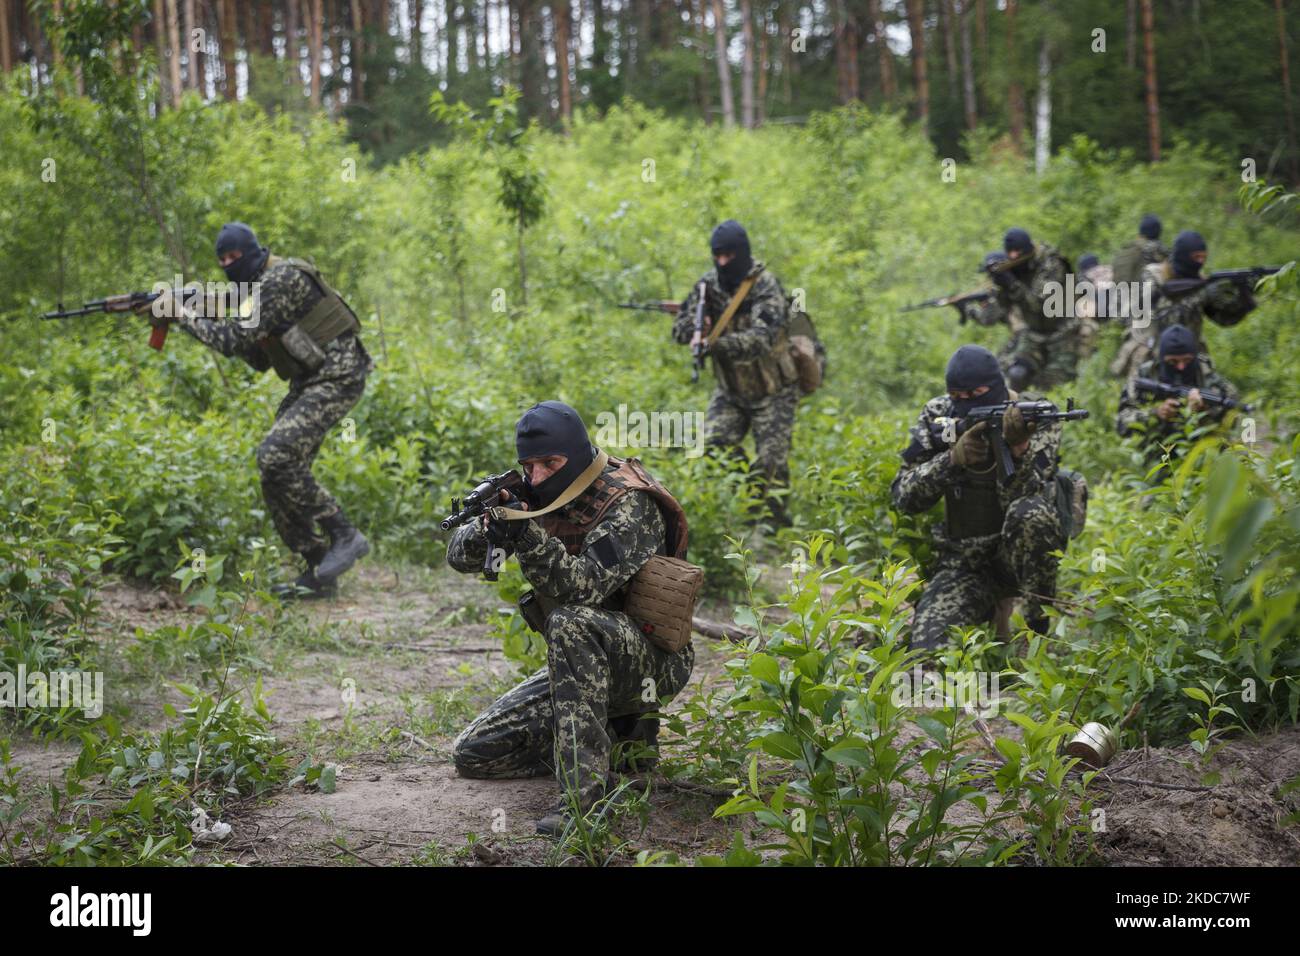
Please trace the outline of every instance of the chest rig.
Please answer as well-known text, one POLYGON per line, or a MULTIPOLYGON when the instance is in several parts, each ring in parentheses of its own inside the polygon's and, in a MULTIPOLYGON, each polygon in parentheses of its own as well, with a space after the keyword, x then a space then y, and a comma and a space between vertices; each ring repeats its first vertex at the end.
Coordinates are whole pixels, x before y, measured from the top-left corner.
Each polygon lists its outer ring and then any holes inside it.
POLYGON ((563 509, 536 519, 550 536, 558 538, 570 554, 577 554, 581 551, 587 535, 621 497, 632 491, 644 491, 654 498, 665 521, 666 533, 664 553, 668 556, 684 559, 687 551, 688 531, 686 516, 679 503, 659 482, 650 475, 637 458, 620 459, 611 456, 610 465, 576 499, 563 509))
POLYGON ((280 379, 290 380, 314 373, 325 363, 324 347, 344 334, 360 332, 361 325, 355 314, 339 294, 323 280, 318 269, 305 259, 270 256, 266 266, 268 270, 282 264, 290 265, 304 273, 321 294, 321 298, 301 315, 295 317, 292 325, 281 333, 264 337, 260 343, 280 379))

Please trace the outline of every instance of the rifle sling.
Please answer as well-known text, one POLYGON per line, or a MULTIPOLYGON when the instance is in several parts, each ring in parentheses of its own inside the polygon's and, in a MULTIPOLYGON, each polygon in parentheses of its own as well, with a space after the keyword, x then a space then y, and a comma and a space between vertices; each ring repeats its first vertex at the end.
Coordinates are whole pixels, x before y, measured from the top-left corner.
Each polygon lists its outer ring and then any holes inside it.
POLYGON ((603 472, 609 461, 609 455, 603 449, 597 455, 594 461, 547 507, 534 511, 528 511, 500 506, 493 507, 489 513, 493 520, 524 520, 542 516, 565 506, 578 497, 603 472))
POLYGON ((706 340, 706 345, 711 347, 729 324, 741 304, 756 281, 757 274, 745 278, 733 296, 724 312, 712 329, 706 340))

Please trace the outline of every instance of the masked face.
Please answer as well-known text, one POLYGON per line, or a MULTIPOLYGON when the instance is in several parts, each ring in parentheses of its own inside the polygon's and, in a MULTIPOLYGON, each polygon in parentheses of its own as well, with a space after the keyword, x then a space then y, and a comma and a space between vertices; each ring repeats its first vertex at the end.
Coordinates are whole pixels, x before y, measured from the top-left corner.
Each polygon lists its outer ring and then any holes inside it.
POLYGON ((1169 355, 1161 360, 1161 380, 1169 384, 1174 384, 1192 387, 1200 385, 1199 369, 1195 355, 1191 354, 1169 355))
POLYGON ((591 446, 585 426, 575 410, 561 402, 549 401, 533 406, 520 419, 516 429, 516 442, 518 459, 525 469, 525 484, 529 491, 531 502, 539 507, 547 507, 575 481, 596 457, 595 449, 591 446))
POLYGON ((219 234, 216 245, 218 260, 229 281, 242 283, 253 282, 264 268, 269 256, 269 250, 260 245, 253 230, 244 223, 226 223, 219 234))
POLYGON ((1010 397, 997 358, 980 346, 966 345, 957 350, 948 364, 946 382, 955 417, 963 417, 976 407, 1003 403, 1010 397))
POLYGON ((729 220, 716 227, 711 237, 711 248, 715 261, 720 285, 727 293, 734 293, 754 266, 747 234, 741 225, 733 220, 729 220))

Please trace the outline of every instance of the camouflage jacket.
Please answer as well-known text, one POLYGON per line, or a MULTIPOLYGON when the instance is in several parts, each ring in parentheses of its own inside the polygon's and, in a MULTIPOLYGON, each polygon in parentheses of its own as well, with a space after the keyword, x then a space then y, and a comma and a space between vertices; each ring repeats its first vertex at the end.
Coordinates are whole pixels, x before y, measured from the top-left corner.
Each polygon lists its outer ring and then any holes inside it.
MULTIPOLYGON (((748 275, 758 277, 726 328, 709 351, 716 376, 721 387, 741 398, 751 400, 766 397, 793 383, 797 376, 786 340, 790 319, 789 304, 779 281, 756 260, 748 275)), ((672 329, 673 338, 680 344, 689 344, 693 336, 694 320, 699 294, 697 282, 681 305, 672 329)), ((722 289, 715 268, 701 277, 706 286, 705 313, 713 324, 722 316, 732 297, 722 289)))
POLYGON ((1155 343, 1164 329, 1176 324, 1184 325, 1195 334, 1201 352, 1207 351, 1203 336, 1204 318, 1208 317, 1217 324, 1230 327, 1241 321, 1256 305, 1253 295, 1249 290, 1229 280, 1222 279, 1206 283, 1195 289, 1175 294, 1168 292, 1167 283, 1174 277, 1169 263, 1163 262, 1147 266, 1143 274, 1144 280, 1152 284, 1152 320, 1147 331, 1150 342, 1155 343))
POLYGON ((1067 272, 1067 263, 1053 247, 1046 245, 1038 245, 1027 267, 1010 271, 1011 281, 1004 287, 995 285, 997 300, 1009 314, 1016 307, 1028 330, 1042 334, 1050 334, 1072 322, 1068 309, 1062 309, 1062 315, 1052 316, 1046 315, 1046 302, 1051 293, 1049 283, 1056 283, 1062 294, 1067 272))
POLYGON ((1150 264, 1163 262, 1169 258, 1169 250, 1158 240, 1149 239, 1143 236, 1138 236, 1124 247, 1116 256, 1112 266, 1113 282, 1136 282, 1142 279, 1143 270, 1150 264))
MULTIPOLYGON (((941 438, 942 419, 954 417, 952 400, 946 395, 940 395, 927 402, 909 433, 910 444, 902 453, 902 464, 891 486, 891 497, 894 508, 905 513, 920 513, 930 509, 943 498, 948 498, 945 507, 951 506, 954 498, 949 494, 971 476, 967 469, 952 463, 950 448, 941 438)), ((998 483, 998 496, 1003 512, 1014 501, 1026 496, 1055 493, 1054 479, 1058 468, 1061 426, 1058 422, 1040 427, 1031 434, 1028 449, 1016 463, 1016 472, 1009 481, 998 483)), ((985 552, 996 547, 996 536, 963 540, 959 547, 970 552, 985 552)), ((942 549, 958 547, 958 542, 949 541, 941 524, 934 529, 936 539, 942 549)), ((1031 395, 1016 396, 1014 392, 1010 396, 1015 400, 1037 400, 1031 395)))
MULTIPOLYGON (((1166 443, 1175 437, 1184 434, 1189 423, 1194 427, 1222 421, 1229 409, 1218 406, 1208 406, 1199 413, 1190 413, 1184 399, 1177 417, 1169 421, 1163 421, 1154 413, 1163 400, 1139 394, 1132 379, 1122 389, 1116 421, 1117 432, 1122 437, 1132 434, 1144 434, 1149 441, 1161 441, 1166 443)), ((1199 388, 1204 391, 1222 394, 1234 400, 1238 398, 1237 389, 1216 370, 1209 356, 1201 354, 1198 358, 1199 388)), ((1139 366, 1136 378, 1159 379, 1158 361, 1151 359, 1139 366)))
MULTIPOLYGON (((659 506, 648 493, 635 489, 620 497, 587 535, 579 554, 570 555, 559 538, 547 534, 536 521, 526 521, 514 551, 525 579, 537 591, 557 604, 573 604, 621 609, 621 590, 652 556, 665 548, 666 528, 659 506)), ((458 527, 448 544, 447 561, 456 570, 470 574, 482 570, 489 542, 479 520, 458 527)), ((565 516, 569 509, 564 507, 555 513, 565 516)))
MULTIPOLYGON (((257 279, 260 283, 257 319, 246 325, 237 318, 179 317, 176 322, 194 338, 224 355, 240 357, 256 370, 265 371, 270 368, 270 360, 260 343, 264 337, 282 334, 312 309, 322 298, 322 293, 303 271, 287 262, 281 262, 264 270, 257 279)), ((293 384, 306 385, 319 381, 365 376, 374 366, 356 335, 345 334, 323 346, 327 361, 315 374, 293 384)), ((207 314, 216 314, 213 307, 207 314)))

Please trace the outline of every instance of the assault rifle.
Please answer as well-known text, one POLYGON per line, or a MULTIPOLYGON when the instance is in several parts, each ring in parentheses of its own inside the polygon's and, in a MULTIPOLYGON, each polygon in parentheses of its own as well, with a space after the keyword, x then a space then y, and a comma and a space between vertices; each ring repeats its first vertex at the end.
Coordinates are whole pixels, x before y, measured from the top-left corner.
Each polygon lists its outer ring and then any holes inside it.
POLYGON ((923 302, 903 307, 900 311, 905 312, 929 308, 948 306, 956 308, 960 318, 960 323, 964 324, 968 318, 962 306, 967 302, 984 302, 993 298, 995 294, 994 290, 985 288, 977 290, 930 299, 923 302))
MULTIPOLYGON (((157 292, 132 292, 93 300, 85 303, 81 308, 64 310, 61 303, 57 310, 44 313, 39 317, 44 320, 69 318, 99 313, 113 313, 135 311, 154 302, 161 293, 157 292)), ((167 320, 153 323, 148 345, 156 350, 162 350, 168 334, 167 320)))
POLYGON ((1259 280, 1263 277, 1278 273, 1282 267, 1264 266, 1224 270, 1212 272, 1199 278, 1173 278, 1164 283, 1164 292, 1177 293, 1198 289, 1218 280, 1228 280, 1248 291, 1252 291, 1259 280))
MULTIPOLYGON (((440 526, 444 532, 481 516, 501 503, 499 494, 503 491, 516 496, 525 489, 523 477, 517 472, 512 470, 495 475, 491 475, 479 482, 462 500, 454 497, 451 501, 451 514, 441 521, 440 526)), ((500 566, 494 559, 494 548, 490 546, 486 549, 483 571, 484 578, 491 581, 497 580, 500 566)))
POLYGON ((660 312, 666 314, 676 316, 680 309, 680 303, 670 300, 656 300, 646 303, 635 303, 631 302, 618 304, 619 308, 636 310, 660 312))
POLYGON ((936 420, 933 427, 935 437, 949 446, 954 444, 959 437, 971 428, 982 422, 986 423, 986 430, 990 435, 996 461, 1002 480, 1009 480, 1015 472, 1015 464, 1009 447, 1004 439, 1002 431, 1004 411, 1011 405, 1018 407, 1027 425, 1059 421, 1081 420, 1089 417, 1089 411, 1075 408, 1071 397, 1064 412, 1047 400, 1009 402, 975 407, 962 418, 941 418, 936 420))
POLYGON ((697 288, 697 299, 696 310, 693 322, 693 335, 692 348, 693 362, 691 382, 698 383, 700 370, 704 367, 708 346, 705 340, 707 332, 705 316, 706 294, 706 285, 702 280, 697 288))
MULTIPOLYGON (((1145 378, 1136 378, 1133 383, 1137 394, 1144 397, 1164 399, 1175 398, 1186 398, 1194 388, 1190 386, 1172 384, 1145 378)), ((1253 410, 1253 406, 1237 401, 1219 393, 1201 390, 1200 394, 1202 399, 1207 405, 1232 409, 1239 409, 1248 412, 1253 410)))

